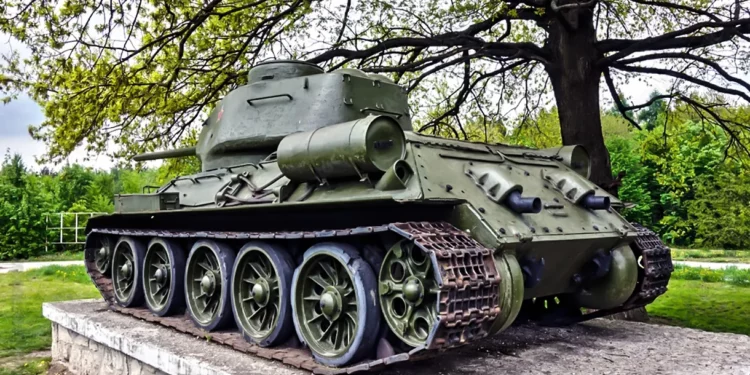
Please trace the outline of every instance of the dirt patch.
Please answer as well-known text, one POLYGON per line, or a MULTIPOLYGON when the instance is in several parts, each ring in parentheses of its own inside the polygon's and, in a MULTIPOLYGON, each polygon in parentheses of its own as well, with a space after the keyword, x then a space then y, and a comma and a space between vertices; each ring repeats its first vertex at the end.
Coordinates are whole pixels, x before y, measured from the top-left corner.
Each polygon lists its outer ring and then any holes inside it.
POLYGON ((35 373, 46 370, 51 356, 51 351, 38 351, 22 355, 0 358, 0 369, 4 370, 8 370, 14 373, 22 369, 25 371, 29 370, 35 373), (28 363, 29 363, 28 368, 23 366, 28 363))
POLYGON ((48 370, 47 375, 73 375, 64 364, 59 362, 52 362, 48 370))
POLYGON ((18 356, 14 356, 2 358, 0 358, 0 368, 9 369, 15 369, 21 366, 30 361, 37 360, 44 358, 50 358, 52 353, 48 350, 46 351, 38 351, 18 356))

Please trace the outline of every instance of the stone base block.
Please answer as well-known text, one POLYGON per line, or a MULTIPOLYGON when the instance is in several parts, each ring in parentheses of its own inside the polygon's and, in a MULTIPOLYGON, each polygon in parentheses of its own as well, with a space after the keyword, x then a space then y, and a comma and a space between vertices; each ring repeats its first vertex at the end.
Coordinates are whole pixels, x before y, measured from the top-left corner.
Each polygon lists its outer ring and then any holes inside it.
POLYGON ((43 303, 43 315, 52 322, 52 361, 65 365, 70 372, 80 375, 140 375, 175 374, 183 375, 234 374, 261 374, 265 375, 308 374, 303 371, 289 368, 281 364, 251 356, 163 327, 110 311, 101 300, 43 303))

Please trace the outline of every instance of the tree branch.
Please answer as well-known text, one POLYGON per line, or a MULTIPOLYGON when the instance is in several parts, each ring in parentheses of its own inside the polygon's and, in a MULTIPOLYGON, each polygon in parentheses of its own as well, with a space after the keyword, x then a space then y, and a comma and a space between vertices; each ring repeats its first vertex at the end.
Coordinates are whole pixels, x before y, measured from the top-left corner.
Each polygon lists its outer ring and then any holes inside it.
POLYGON ((660 68, 634 66, 619 64, 614 64, 613 67, 619 70, 640 73, 663 75, 669 76, 693 83, 713 90, 719 92, 740 97, 744 99, 750 104, 750 95, 741 91, 725 87, 700 79, 694 77, 684 73, 660 68))
POLYGON ((603 71, 603 74, 610 93, 619 111, 625 119, 629 121, 633 126, 639 130, 641 130, 640 125, 633 119, 627 113, 628 109, 621 100, 614 85, 609 69, 606 67, 603 71))
POLYGON ((696 48, 710 46, 730 40, 737 34, 750 33, 750 19, 742 19, 737 21, 717 22, 705 22, 697 23, 688 27, 658 36, 635 40, 611 39, 597 42, 596 47, 602 53, 619 51, 598 61, 599 66, 603 66, 636 52, 684 48, 696 48), (705 28, 722 28, 718 31, 691 37, 679 37, 700 31, 705 28))
POLYGON ((743 80, 733 76, 721 67, 717 62, 685 52, 667 52, 665 53, 659 53, 640 56, 629 59, 625 59, 618 61, 618 64, 629 64, 651 60, 666 59, 685 59, 699 62, 712 68, 723 77, 729 81, 739 84, 749 91, 750 91, 750 84, 749 84, 743 80))
POLYGON ((462 31, 454 32, 448 32, 428 37, 402 37, 392 38, 381 41, 370 47, 362 50, 355 50, 340 48, 331 49, 307 60, 311 63, 321 63, 337 58, 343 58, 347 61, 359 59, 365 59, 385 52, 392 49, 403 48, 455 47, 470 47, 477 50, 490 49, 498 56, 511 56, 520 51, 524 52, 528 57, 536 59, 536 57, 543 59, 545 54, 541 48, 532 43, 521 43, 487 42, 475 36, 480 33, 488 30, 501 21, 515 19, 507 14, 509 10, 503 10, 482 21, 469 26, 462 31))

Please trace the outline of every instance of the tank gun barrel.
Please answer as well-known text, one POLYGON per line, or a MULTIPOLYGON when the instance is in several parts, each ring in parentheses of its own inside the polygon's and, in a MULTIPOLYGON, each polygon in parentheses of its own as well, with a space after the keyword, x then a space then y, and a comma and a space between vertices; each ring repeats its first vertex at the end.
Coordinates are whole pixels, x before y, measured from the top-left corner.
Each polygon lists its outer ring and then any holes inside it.
POLYGON ((135 161, 139 161, 156 160, 170 158, 174 158, 190 156, 196 156, 196 147, 187 147, 185 148, 181 148, 169 150, 159 151, 139 154, 134 156, 133 159, 135 161))

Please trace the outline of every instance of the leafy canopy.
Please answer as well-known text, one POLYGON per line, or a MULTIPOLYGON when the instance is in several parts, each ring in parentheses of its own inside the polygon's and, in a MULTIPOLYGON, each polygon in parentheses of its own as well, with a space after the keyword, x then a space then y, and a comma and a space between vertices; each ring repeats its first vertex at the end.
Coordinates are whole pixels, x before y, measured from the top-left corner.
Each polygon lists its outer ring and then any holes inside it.
MULTIPOLYGON (((412 92, 411 103, 421 131, 446 129, 458 137, 467 137, 464 124, 478 119, 495 127, 515 121, 524 125, 542 107, 548 106, 555 76, 584 72, 585 79, 597 85, 602 74, 618 110, 633 124, 638 125, 629 114, 663 99, 681 101, 723 128, 733 146, 739 146, 745 123, 733 122, 716 111, 718 103, 698 102, 689 95, 699 86, 747 102, 749 85, 735 74, 747 70, 750 21, 745 2, 694 0, 647 1, 643 0, 465 0, 449 1, 415 0, 340 0, 162 1, 122 0, 114 2, 79 0, 62 1, 0 0, 0 30, 24 44, 30 55, 8 54, 0 71, 0 86, 11 98, 25 90, 43 106, 46 120, 29 132, 49 146, 44 161, 59 161, 82 144, 92 153, 110 152, 119 157, 176 145, 190 131, 197 128, 217 101, 233 88, 246 82, 248 68, 259 61, 275 58, 298 58, 334 67, 348 66, 390 75, 412 92), (617 86, 633 79, 651 79, 661 77, 675 80, 671 90, 647 103, 629 105, 619 99, 617 86), (586 42, 587 48, 568 48, 586 42)), ((567 127, 595 119, 581 114, 559 125, 567 127)), ((598 95, 580 98, 591 105, 598 106, 598 95)), ((576 112, 566 104, 558 110, 576 112)))

